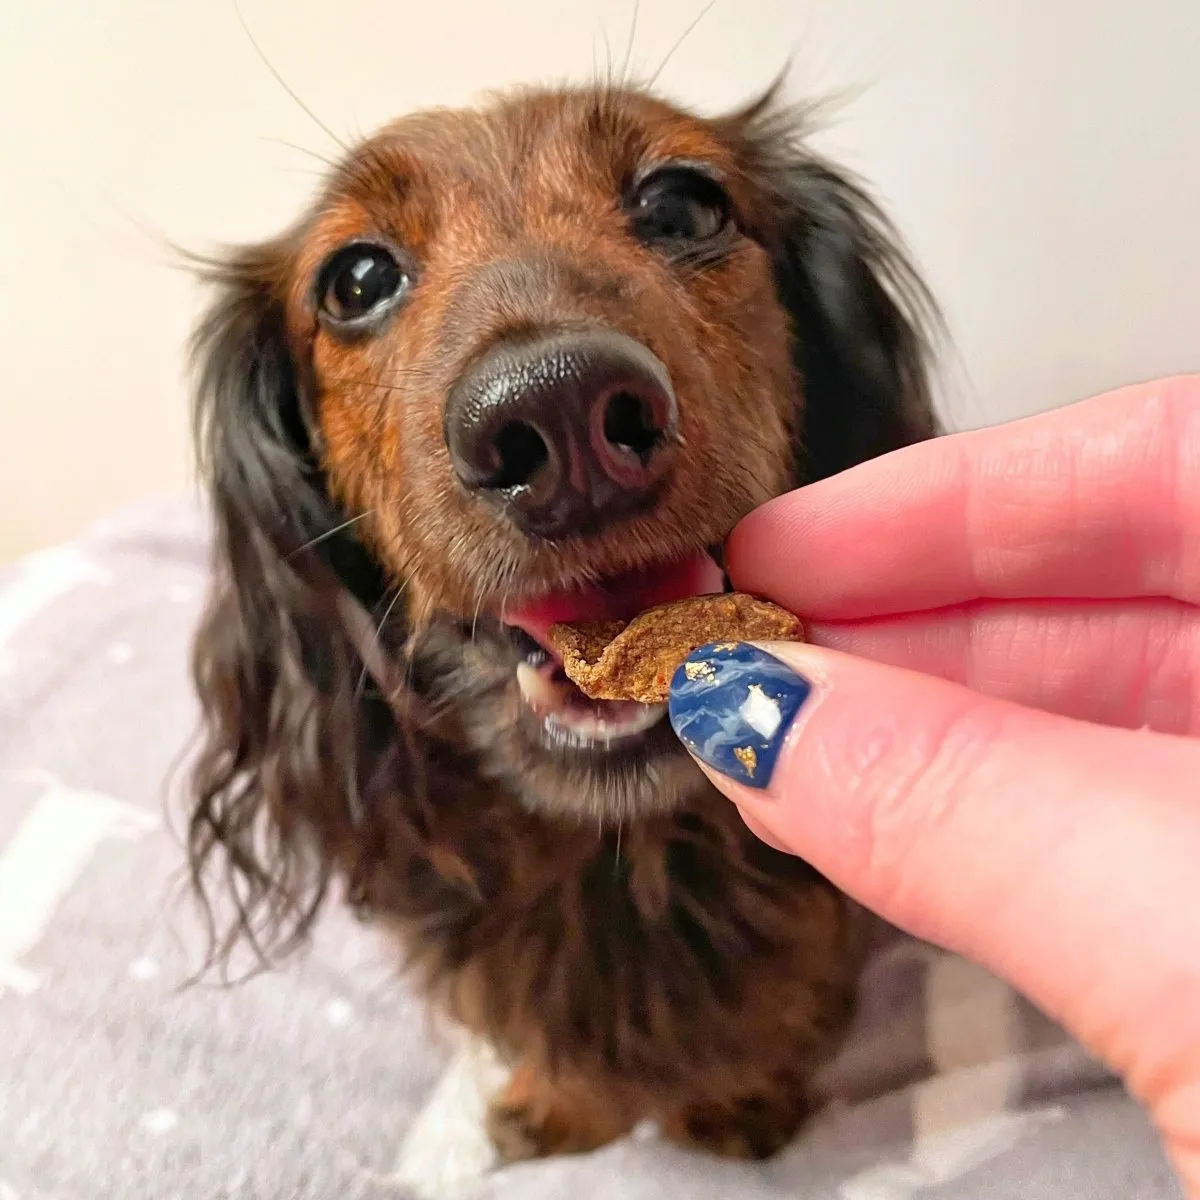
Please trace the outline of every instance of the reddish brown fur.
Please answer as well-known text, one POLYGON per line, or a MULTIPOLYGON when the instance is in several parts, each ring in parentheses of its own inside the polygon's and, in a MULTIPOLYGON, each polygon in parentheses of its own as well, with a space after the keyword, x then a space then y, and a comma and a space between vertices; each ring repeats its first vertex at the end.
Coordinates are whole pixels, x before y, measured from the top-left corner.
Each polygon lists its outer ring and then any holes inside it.
MULTIPOLYGON (((696 158, 722 169, 751 221, 762 220, 752 192, 741 182, 735 150, 719 140, 720 126, 706 127, 645 96, 598 106, 593 94, 540 94, 503 102, 488 113, 421 114, 396 123, 368 143, 334 184, 328 199, 305 230, 293 278, 308 281, 325 255, 354 236, 381 235, 393 238, 421 262, 421 282, 402 321, 377 341, 347 347, 316 337, 312 361, 324 388, 319 417, 334 491, 350 510, 373 512, 364 531, 396 576, 408 580, 411 610, 421 618, 438 609, 468 616, 494 602, 504 580, 488 570, 488 543, 507 536, 507 551, 520 559, 517 588, 533 592, 578 573, 607 574, 691 550, 698 535, 716 543, 728 530, 731 513, 743 512, 782 490, 790 478, 796 404, 786 315, 777 302, 765 250, 748 240, 716 270, 681 279, 660 258, 631 239, 617 200, 640 163, 696 158), (680 399, 682 435, 688 450, 664 503, 649 517, 577 544, 533 548, 495 523, 450 482, 451 471, 442 431, 442 408, 449 385, 481 351, 505 333, 587 322, 618 330, 646 344, 667 366, 680 399), (381 382, 402 381, 406 392, 401 412, 381 382), (734 395, 744 397, 738 406, 704 402, 734 395), (452 542, 461 549, 453 562, 444 551, 452 542)), ((303 284, 289 285, 288 319, 297 344, 314 343, 312 303, 303 284)))
POLYGON ((642 759, 573 764, 531 746, 520 725, 511 651, 494 618, 501 601, 687 554, 720 542, 741 516, 790 485, 933 432, 914 319, 924 297, 867 196, 812 154, 768 100, 723 120, 699 120, 637 91, 580 90, 507 96, 481 112, 427 112, 399 121, 356 150, 294 232, 208 269, 224 292, 199 334, 201 438, 218 516, 218 580, 197 647, 197 678, 207 725, 189 847, 198 884, 220 849, 237 896, 240 934, 271 950, 304 934, 332 878, 396 929, 413 972, 432 999, 523 1067, 491 1113, 492 1135, 508 1157, 590 1148, 655 1115, 670 1137, 725 1153, 764 1155, 786 1142, 808 1111, 810 1073, 837 1043, 851 1009, 861 939, 855 908, 805 865, 761 845, 661 728, 642 759), (486 348, 515 333, 588 325, 617 330, 647 345, 666 366, 678 397, 683 449, 655 508, 598 532, 549 544, 527 538, 456 486, 441 427, 448 389, 486 348), (621 199, 638 170, 679 158, 707 163, 728 190, 737 219, 726 246, 704 263, 674 263, 632 237, 621 199), (313 281, 331 252, 362 237, 387 240, 411 264, 417 283, 401 312, 370 340, 338 340, 318 324, 313 281), (344 588, 375 613, 380 649, 409 689, 403 707, 362 686, 364 654, 335 603, 344 588))

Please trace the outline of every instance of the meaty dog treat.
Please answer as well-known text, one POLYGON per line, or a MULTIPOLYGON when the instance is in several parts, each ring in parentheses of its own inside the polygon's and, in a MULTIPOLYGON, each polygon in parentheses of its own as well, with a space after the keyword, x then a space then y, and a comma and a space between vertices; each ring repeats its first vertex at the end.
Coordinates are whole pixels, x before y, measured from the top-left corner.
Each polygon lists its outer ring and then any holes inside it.
POLYGON ((804 641, 804 625, 796 616, 773 604, 741 593, 695 596, 648 609, 628 623, 609 620, 552 625, 547 633, 551 646, 561 656, 565 673, 588 698, 599 700, 631 700, 649 704, 666 701, 673 674, 693 650, 714 642, 771 641, 804 641))

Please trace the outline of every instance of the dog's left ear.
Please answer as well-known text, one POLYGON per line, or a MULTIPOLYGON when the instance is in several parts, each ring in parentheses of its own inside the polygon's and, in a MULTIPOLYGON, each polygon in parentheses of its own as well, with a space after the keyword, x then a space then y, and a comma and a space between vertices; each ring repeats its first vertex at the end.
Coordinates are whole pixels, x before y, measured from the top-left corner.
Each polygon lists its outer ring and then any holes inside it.
POLYGON ((910 261, 894 226, 862 185, 813 153, 803 141, 809 123, 804 112, 779 107, 774 87, 762 99, 725 120, 760 208, 752 232, 771 256, 778 294, 792 320, 795 342, 794 355, 805 404, 797 468, 801 482, 822 478, 895 448, 934 436, 938 431, 931 400, 929 370, 934 335, 940 323, 936 305, 910 261))

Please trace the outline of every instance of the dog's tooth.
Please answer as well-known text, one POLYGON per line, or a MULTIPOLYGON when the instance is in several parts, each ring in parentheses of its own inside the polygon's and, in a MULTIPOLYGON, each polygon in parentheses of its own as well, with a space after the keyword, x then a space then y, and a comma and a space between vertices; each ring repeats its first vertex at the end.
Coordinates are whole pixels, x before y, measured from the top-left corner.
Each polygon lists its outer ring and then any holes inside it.
POLYGON ((515 670, 518 688, 525 705, 542 720, 545 728, 564 744, 592 748, 609 746, 644 732, 666 716, 666 704, 645 705, 632 702, 585 702, 565 677, 558 679, 553 672, 521 662, 515 670), (579 703, 571 703, 573 694, 579 703))
POLYGON ((665 704, 645 705, 632 702, 618 702, 610 704, 596 704, 589 710, 568 714, 565 718, 559 714, 553 718, 557 723, 569 727, 577 737, 593 742, 609 742, 643 733, 661 720, 668 710, 665 704))
POLYGON ((517 682, 523 700, 536 712, 544 712, 559 707, 562 701, 561 688, 548 678, 546 673, 527 663, 519 663, 516 669, 517 682))

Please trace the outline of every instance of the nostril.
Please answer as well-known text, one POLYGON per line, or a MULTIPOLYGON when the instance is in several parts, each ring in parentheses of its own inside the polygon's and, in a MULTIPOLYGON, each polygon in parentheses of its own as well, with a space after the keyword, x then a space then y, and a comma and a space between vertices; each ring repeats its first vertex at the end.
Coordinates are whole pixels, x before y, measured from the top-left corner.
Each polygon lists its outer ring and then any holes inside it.
POLYGON ((512 488, 528 484, 533 478, 549 461, 549 450, 543 437, 533 426, 521 421, 512 421, 505 424, 496 435, 493 442, 497 467, 484 486, 496 489, 512 488))
POLYGON ((655 418, 651 405, 643 397, 627 391, 618 391, 609 398, 604 413, 603 431, 605 439, 611 444, 628 450, 635 454, 644 464, 663 440, 664 434, 655 418))
POLYGON ((590 535, 635 513, 651 511, 664 493, 682 440, 678 405, 666 367, 646 346, 614 331, 567 329, 542 336, 523 333, 489 348, 463 371, 447 393, 442 422, 449 464, 463 489, 527 534, 547 538, 590 535))

